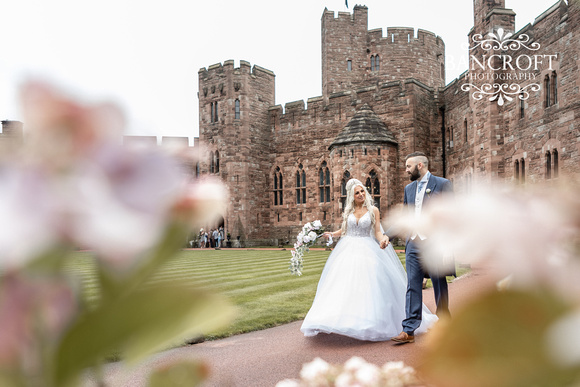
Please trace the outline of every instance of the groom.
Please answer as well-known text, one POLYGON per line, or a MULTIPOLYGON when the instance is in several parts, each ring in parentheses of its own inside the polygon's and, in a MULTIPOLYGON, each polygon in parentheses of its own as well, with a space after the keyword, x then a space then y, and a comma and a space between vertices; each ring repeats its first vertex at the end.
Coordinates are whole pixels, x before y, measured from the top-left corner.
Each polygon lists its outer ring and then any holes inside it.
MULTIPOLYGON (((425 274, 421 262, 421 249, 426 236, 413 231, 407 238, 405 251, 408 282, 406 297, 406 317, 403 321, 403 331, 391 340, 400 343, 414 343, 414 332, 420 326, 422 317, 422 284, 425 274)), ((428 160, 425 154, 421 152, 413 152, 406 157, 406 171, 409 175, 412 182, 405 187, 404 194, 404 205, 414 212, 418 218, 423 207, 427 206, 431 199, 445 193, 453 191, 450 180, 432 175, 428 169, 428 160)), ((437 309, 436 313, 440 317, 449 315, 448 302, 448 289, 445 274, 426 273, 431 275, 437 309)))

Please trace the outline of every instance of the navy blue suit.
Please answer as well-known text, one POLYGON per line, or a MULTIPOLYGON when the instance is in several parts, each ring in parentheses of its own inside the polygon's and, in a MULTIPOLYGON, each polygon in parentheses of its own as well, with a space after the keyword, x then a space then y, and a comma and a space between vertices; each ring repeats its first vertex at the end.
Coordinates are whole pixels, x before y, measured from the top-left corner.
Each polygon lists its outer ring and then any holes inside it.
MULTIPOLYGON (((420 326, 422 315, 422 284, 425 274, 430 275, 433 284, 435 299, 437 307, 436 315, 440 316, 449 314, 448 303, 448 290, 445 276, 435 275, 434 273, 425 273, 421 263, 421 240, 418 235, 414 240, 411 240, 411 235, 407 236, 405 252, 406 256, 406 266, 408 281, 406 297, 406 317, 403 323, 403 331, 413 336, 415 330, 420 326)), ((422 205, 423 209, 429 205, 429 201, 438 196, 446 192, 452 192, 452 185, 450 181, 444 178, 438 177, 431 174, 427 184, 426 190, 430 190, 429 194, 425 193, 422 205)), ((404 192, 404 203, 411 211, 415 211, 415 201, 418 181, 414 181, 406 186, 404 192)), ((454 275, 454 273, 449 273, 449 275, 454 275)))

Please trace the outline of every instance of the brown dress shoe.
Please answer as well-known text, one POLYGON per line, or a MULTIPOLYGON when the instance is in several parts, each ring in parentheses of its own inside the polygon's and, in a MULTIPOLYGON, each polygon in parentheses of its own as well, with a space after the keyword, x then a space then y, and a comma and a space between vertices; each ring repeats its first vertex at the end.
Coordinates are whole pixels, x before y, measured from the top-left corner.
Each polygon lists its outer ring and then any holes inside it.
POLYGON ((414 336, 410 335, 403 331, 398 336, 391 338, 391 340, 401 344, 409 343, 413 343, 415 340, 414 341, 414 336))

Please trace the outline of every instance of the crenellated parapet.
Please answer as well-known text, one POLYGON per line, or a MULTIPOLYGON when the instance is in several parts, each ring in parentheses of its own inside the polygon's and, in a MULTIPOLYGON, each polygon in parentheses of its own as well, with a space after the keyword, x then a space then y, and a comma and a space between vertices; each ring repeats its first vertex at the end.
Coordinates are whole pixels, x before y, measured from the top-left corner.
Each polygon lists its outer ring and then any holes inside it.
POLYGON ((249 62, 241 59, 239 67, 234 67, 234 60, 228 60, 223 63, 214 64, 207 68, 202 68, 198 71, 199 85, 200 132, 206 125, 213 126, 222 124, 231 125, 238 123, 250 112, 260 111, 264 112, 275 103, 275 74, 271 71, 257 65, 252 66, 249 62))
POLYGON ((389 27, 384 36, 382 29, 368 30, 368 11, 366 7, 356 6, 352 14, 339 12, 337 18, 332 11, 325 10, 322 19, 322 80, 323 96, 327 98, 334 93, 374 83, 410 78, 414 78, 431 87, 444 87, 445 61, 445 46, 443 40, 432 32, 405 27, 389 27))

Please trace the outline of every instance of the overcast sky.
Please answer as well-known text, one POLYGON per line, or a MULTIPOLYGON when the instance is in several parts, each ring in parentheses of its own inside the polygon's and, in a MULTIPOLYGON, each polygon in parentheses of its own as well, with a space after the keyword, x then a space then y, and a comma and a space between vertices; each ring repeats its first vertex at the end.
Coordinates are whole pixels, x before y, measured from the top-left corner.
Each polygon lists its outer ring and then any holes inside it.
MULTIPOLYGON (((350 0, 347 9, 344 0, 245 0, 214 0, 206 1, 182 0, 0 0, 0 119, 22 120, 16 96, 19 83, 28 78, 43 78, 88 100, 109 100, 117 103, 125 112, 128 122, 127 135, 183 136, 192 138, 198 135, 198 69, 233 59, 236 67, 244 60, 268 69, 276 73, 276 105, 321 95, 321 17, 325 7, 334 12, 351 12, 357 2, 350 0)), ((450 82, 467 69, 467 34, 473 25, 473 0, 408 0, 404 1, 368 0, 358 3, 368 7, 368 29, 382 28, 385 35, 387 27, 398 26, 426 29, 442 37, 446 46, 446 83, 450 82)), ((516 30, 520 29, 553 5, 556 0, 506 0, 506 7, 516 11, 516 30)))

